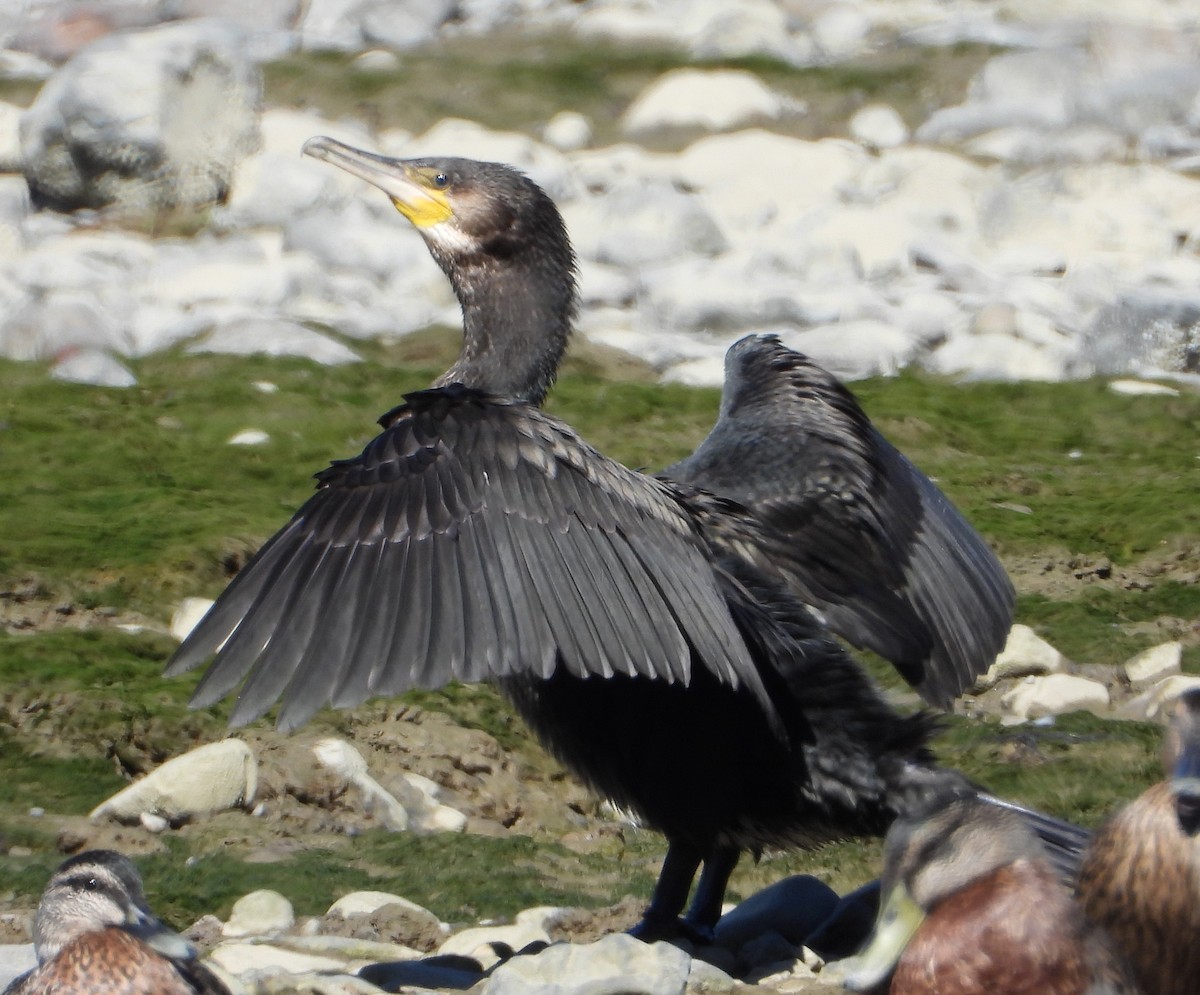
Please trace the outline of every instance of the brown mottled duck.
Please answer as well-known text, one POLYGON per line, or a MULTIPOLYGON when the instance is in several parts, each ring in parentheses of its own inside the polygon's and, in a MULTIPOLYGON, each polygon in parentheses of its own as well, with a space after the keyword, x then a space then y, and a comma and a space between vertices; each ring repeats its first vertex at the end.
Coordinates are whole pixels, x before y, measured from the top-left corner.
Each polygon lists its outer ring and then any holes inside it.
POLYGON ((1163 747, 1167 779, 1150 787, 1097 831, 1080 867, 1078 897, 1087 915, 1104 927, 1131 962, 1145 995, 1191 995, 1200 990, 1200 700, 1200 689, 1191 689, 1177 700, 1163 747))
POLYGON ((933 485, 879 436, 850 394, 825 373, 771 339, 745 339, 731 350, 721 417, 711 436, 670 480, 633 472, 599 453, 540 406, 556 375, 577 308, 574 255, 557 207, 535 183, 507 166, 460 159, 392 160, 318 137, 304 151, 378 185, 419 232, 454 288, 463 312, 463 350, 447 372, 382 417, 383 431, 358 455, 320 472, 316 493, 235 578, 173 658, 167 673, 182 673, 216 655, 192 702, 208 706, 241 685, 231 721, 248 722, 279 701, 278 724, 293 729, 327 702, 338 707, 452 681, 491 681, 509 698, 543 743, 586 783, 667 836, 669 851, 638 935, 710 934, 740 851, 815 846, 832 839, 882 833, 893 818, 895 784, 929 761, 930 716, 898 714, 834 637, 834 632, 881 649, 931 702, 945 703, 987 665, 1003 643, 1012 611, 1012 588, 991 551, 933 485), (737 471, 735 497, 722 496, 720 448, 737 471), (679 919, 699 865, 704 868, 687 916, 679 919))
POLYGON ((1138 995, 1131 972, 1102 930, 1087 920, 1047 858, 1043 845, 1016 813, 997 810, 955 784, 931 793, 897 819, 886 836, 881 906, 873 935, 847 978, 848 989, 887 995, 1138 995))
POLYGON ((67 859, 55 872, 45 888, 34 921, 34 942, 39 966, 11 982, 3 995, 230 995, 222 980, 196 960, 197 952, 188 941, 164 925, 148 908, 137 869, 127 857, 114 851, 92 850, 67 859))

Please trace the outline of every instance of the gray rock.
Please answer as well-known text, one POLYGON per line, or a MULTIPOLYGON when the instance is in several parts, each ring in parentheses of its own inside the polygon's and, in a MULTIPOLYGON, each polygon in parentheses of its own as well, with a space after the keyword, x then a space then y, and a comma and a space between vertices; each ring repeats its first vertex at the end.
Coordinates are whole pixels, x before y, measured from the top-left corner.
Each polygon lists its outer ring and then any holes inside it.
POLYGON ((38 966, 33 944, 0 944, 0 991, 3 991, 14 978, 38 966))
POLYGON ((631 995, 682 995, 688 980, 691 959, 684 951, 663 942, 648 944, 624 934, 608 935, 592 944, 554 944, 535 956, 516 957, 498 966, 479 990, 480 995, 631 995))
POLYGON ((241 35, 234 27, 215 21, 187 21, 130 34, 110 35, 83 50, 48 81, 20 123, 25 175, 35 204, 61 211, 113 206, 140 214, 219 201, 227 194, 235 165, 256 147, 260 83, 257 68, 244 54, 241 35))
POLYGON ((1114 373, 1157 369, 1180 372, 1196 371, 1200 366, 1200 293, 1188 290, 1141 288, 1120 293, 1113 302, 1100 310, 1084 333, 1081 350, 1083 360, 1093 372, 1114 373))

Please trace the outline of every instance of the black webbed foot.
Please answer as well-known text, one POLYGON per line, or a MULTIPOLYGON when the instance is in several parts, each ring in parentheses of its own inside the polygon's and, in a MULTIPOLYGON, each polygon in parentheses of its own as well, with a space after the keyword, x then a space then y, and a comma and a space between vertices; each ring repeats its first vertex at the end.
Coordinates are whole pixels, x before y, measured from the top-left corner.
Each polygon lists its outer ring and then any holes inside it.
POLYGON ((647 915, 627 931, 629 935, 648 943, 662 940, 668 942, 683 939, 697 946, 708 946, 714 943, 714 926, 690 921, 684 917, 660 917, 647 915))

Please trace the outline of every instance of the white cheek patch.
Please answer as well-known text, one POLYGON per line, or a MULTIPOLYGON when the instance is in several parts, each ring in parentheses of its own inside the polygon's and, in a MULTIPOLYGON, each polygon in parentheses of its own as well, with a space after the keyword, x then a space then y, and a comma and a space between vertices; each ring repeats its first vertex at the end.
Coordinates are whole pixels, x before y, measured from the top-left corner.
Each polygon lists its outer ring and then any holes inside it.
POLYGON ((448 253, 465 254, 476 248, 475 242, 472 238, 448 221, 444 221, 423 227, 420 231, 430 243, 448 253))

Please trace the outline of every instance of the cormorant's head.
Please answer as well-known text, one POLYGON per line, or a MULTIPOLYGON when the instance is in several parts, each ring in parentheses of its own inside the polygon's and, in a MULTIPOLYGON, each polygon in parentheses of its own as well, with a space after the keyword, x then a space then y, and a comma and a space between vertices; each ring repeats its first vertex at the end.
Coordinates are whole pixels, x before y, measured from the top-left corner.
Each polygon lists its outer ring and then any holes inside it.
POLYGON ((438 383, 460 382, 499 394, 540 402, 553 380, 578 307, 574 255, 562 218, 550 197, 534 182, 511 166, 460 158, 395 159, 360 150, 327 137, 316 137, 304 144, 303 153, 337 166, 380 188, 423 237, 436 261, 449 277, 463 310, 466 341, 462 358, 438 383))
POLYGON ((560 214, 549 196, 528 177, 508 165, 453 157, 398 159, 363 151, 327 137, 315 137, 304 144, 303 153, 337 166, 380 188, 426 240, 432 254, 447 271, 480 263, 485 256, 508 263, 521 262, 535 265, 538 257, 552 256, 568 277, 573 274, 574 258, 560 214))

